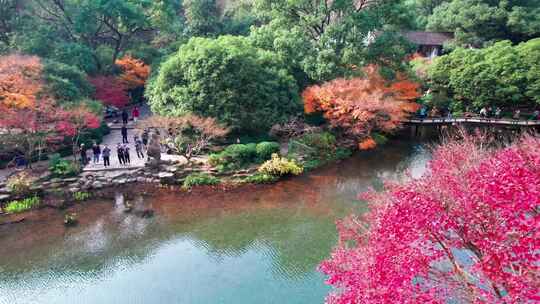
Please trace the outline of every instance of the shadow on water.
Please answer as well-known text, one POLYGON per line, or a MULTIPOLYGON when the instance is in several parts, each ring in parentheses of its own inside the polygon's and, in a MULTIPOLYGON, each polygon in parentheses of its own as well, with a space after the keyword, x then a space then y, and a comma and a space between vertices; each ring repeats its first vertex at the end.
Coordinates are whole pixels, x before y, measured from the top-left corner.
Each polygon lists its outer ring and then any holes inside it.
POLYGON ((151 208, 156 212, 153 218, 142 218, 126 211, 122 196, 115 199, 90 202, 76 206, 72 209, 79 214, 80 224, 73 228, 65 228, 62 224, 63 214, 57 211, 46 209, 30 213, 28 222, 0 228, 0 303, 254 303, 321 303, 330 289, 324 285, 324 277, 316 271, 317 265, 327 257, 337 238, 334 221, 351 212, 365 212, 366 204, 356 200, 357 194, 372 187, 380 187, 382 179, 401 179, 408 169, 413 177, 421 174, 429 155, 422 146, 413 143, 395 142, 377 152, 360 154, 347 160, 277 184, 240 189, 229 192, 195 192, 189 195, 161 191, 149 196, 138 196, 136 187, 129 189, 129 201, 136 208, 151 208))

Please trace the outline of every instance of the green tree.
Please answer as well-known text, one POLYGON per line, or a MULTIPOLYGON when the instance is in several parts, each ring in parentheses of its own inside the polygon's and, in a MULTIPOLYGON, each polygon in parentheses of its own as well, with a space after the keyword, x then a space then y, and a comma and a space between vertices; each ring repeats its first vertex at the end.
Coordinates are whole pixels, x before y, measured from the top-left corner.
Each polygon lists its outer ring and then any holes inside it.
POLYGON ((90 96, 93 90, 87 79, 87 75, 76 67, 62 63, 48 60, 44 62, 43 71, 44 76, 47 86, 48 91, 58 100, 63 103, 70 102, 75 102, 87 97, 90 96))
POLYGON ((220 32, 220 14, 215 0, 185 0, 184 5, 187 28, 190 35, 195 36, 213 36, 220 32))
POLYGON ((453 1, 443 3, 435 8, 432 15, 428 19, 427 28, 431 30, 455 32, 457 44, 462 45, 482 46, 485 42, 492 41, 503 40, 507 39, 516 42, 526 41, 540 35, 540 7, 537 0, 451 0, 453 1))
POLYGON ((430 81, 433 89, 437 92, 443 91, 453 98, 452 106, 456 110, 464 110, 470 106, 476 109, 487 106, 515 107, 513 106, 532 104, 540 101, 537 94, 540 75, 540 61, 536 53, 540 48, 540 39, 535 39, 514 47, 509 40, 496 43, 492 46, 482 49, 467 49, 459 48, 447 55, 437 58, 428 71, 430 81))
POLYGON ((527 97, 532 99, 538 104, 540 104, 540 37, 521 44, 517 46, 517 50, 524 63, 524 66, 527 67, 525 74, 526 79, 527 87, 526 93, 527 97))
POLYGON ((231 127, 236 131, 251 132, 265 132, 275 123, 285 121, 289 116, 301 111, 297 87, 293 78, 284 67, 278 56, 274 53, 258 49, 250 44, 248 39, 242 37, 222 36, 216 39, 200 38, 192 38, 187 44, 183 45, 177 53, 162 64, 156 77, 151 80, 146 92, 153 110, 159 114, 181 116, 191 112, 197 115, 215 118, 231 127))
POLYGON ((53 59, 59 62, 76 67, 81 70, 88 74, 94 74, 98 72, 97 67, 97 63, 94 55, 94 51, 87 46, 79 43, 68 42, 66 43, 60 43, 54 48, 54 52, 51 56, 53 59))
MULTIPOLYGON (((180 26, 176 17, 180 11, 179 0, 150 1, 144 0, 131 0, 127 1, 109 0, 96 1, 92 0, 66 0, 62 1, 50 0, 35 0, 28 2, 26 10, 33 19, 27 22, 36 29, 41 29, 48 35, 53 35, 55 39, 78 47, 87 56, 89 50, 93 50, 91 54, 99 70, 110 67, 123 52, 134 44, 140 44, 149 43, 157 33, 169 33, 177 30, 180 26), (100 52, 100 48, 111 50, 107 52, 100 52), (102 56, 107 53, 107 57, 102 56)), ((59 56, 66 59, 66 51, 56 48, 59 56)), ((32 36, 36 34, 24 32, 19 33, 22 37, 21 42, 28 35, 32 36)), ((33 53, 41 56, 50 55, 39 51, 33 53)), ((90 72, 94 72, 86 66, 79 66, 90 72)), ((41 35, 32 39, 43 38, 47 35, 41 35)), ((50 41, 44 45, 50 48, 50 41)))
POLYGON ((23 0, 0 0, 0 50, 5 49, 10 46, 12 37, 18 26, 22 11, 23 4, 23 0))
POLYGON ((443 3, 453 1, 451 0, 406 0, 405 4, 408 10, 409 17, 414 20, 414 27, 420 29, 425 29, 428 22, 428 18, 432 15, 435 9, 436 8, 443 3))
MULTIPOLYGON (((263 41, 255 42, 260 46, 272 50, 276 43, 281 46, 281 56, 292 57, 291 61, 298 62, 300 68, 313 80, 320 81, 331 79, 353 72, 355 66, 362 66, 366 64, 366 52, 373 44, 366 43, 372 32, 379 30, 388 30, 392 24, 401 23, 402 6, 399 1, 376 0, 372 1, 360 1, 346 0, 342 1, 320 0, 299 0, 295 1, 283 0, 256 0, 257 11, 261 18, 270 21, 259 29, 254 38, 263 38, 263 41), (300 44, 302 48, 297 49, 300 44)), ((401 58, 386 57, 383 52, 379 53, 386 58, 385 62, 398 62, 401 58)))

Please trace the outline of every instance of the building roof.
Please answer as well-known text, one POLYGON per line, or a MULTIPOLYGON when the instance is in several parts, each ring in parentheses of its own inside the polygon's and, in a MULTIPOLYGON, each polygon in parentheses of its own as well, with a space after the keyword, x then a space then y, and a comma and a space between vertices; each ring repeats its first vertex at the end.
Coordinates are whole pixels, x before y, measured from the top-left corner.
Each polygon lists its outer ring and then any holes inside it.
POLYGON ((454 37, 453 33, 447 32, 434 32, 412 31, 403 31, 403 36, 413 43, 420 45, 438 45, 442 46, 446 42, 453 39, 454 37))

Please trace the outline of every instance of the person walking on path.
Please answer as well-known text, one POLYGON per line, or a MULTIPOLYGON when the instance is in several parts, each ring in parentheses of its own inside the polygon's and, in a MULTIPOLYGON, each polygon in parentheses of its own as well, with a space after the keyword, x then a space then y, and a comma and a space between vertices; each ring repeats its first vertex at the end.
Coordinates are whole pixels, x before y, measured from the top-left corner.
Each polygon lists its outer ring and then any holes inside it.
POLYGON ((120 165, 124 165, 125 163, 124 153, 122 144, 118 143, 117 146, 117 150, 116 148, 118 160, 120 164, 120 165))
POLYGON ((143 148, 146 149, 147 149, 148 142, 149 138, 148 130, 144 130, 141 137, 142 139, 143 148))
POLYGON ((124 157, 124 164, 130 164, 130 149, 128 145, 124 144, 123 144, 122 148, 124 157))
POLYGON ((520 119, 521 111, 518 109, 516 109, 513 115, 513 119, 518 120, 520 119))
POLYGON ((93 155, 93 162, 94 164, 99 163, 101 152, 101 147, 95 142, 94 142, 92 147, 93 155))
POLYGON ((81 144, 80 147, 79 152, 80 154, 81 162, 83 166, 87 166, 86 165, 88 161, 87 156, 87 149, 84 144, 81 144))
POLYGON ((129 143, 128 138, 128 133, 126 125, 124 124, 121 129, 122 141, 124 143, 129 143))
POLYGON ((122 120, 124 125, 128 123, 129 115, 125 109, 124 108, 121 114, 122 118, 122 120))
POLYGON ((137 157, 140 159, 144 159, 143 146, 143 145, 142 141, 138 138, 136 138, 135 143, 135 150, 136 148, 137 157))
POLYGON ((103 148, 102 155, 105 168, 106 167, 110 166, 110 157, 111 149, 107 146, 109 145, 105 145, 104 150, 103 148))
POLYGON ((132 111, 132 115, 134 122, 137 122, 138 118, 139 118, 140 114, 139 108, 136 106, 135 106, 132 111))
POLYGON ((484 106, 480 111, 479 113, 481 118, 487 118, 487 110, 484 106))
POLYGON ((501 113, 502 111, 500 107, 497 107, 495 111, 495 118, 497 119, 501 119, 501 113))

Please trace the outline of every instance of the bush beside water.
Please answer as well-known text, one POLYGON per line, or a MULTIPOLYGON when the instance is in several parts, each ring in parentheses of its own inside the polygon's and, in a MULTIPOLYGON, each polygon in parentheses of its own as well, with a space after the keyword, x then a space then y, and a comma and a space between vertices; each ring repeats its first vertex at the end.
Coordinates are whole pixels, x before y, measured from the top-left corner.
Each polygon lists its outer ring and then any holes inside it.
POLYGON ((24 172, 23 172, 16 175, 10 177, 7 181, 7 186, 8 190, 17 195, 24 195, 29 193, 31 189, 31 187, 34 181, 34 178, 33 178, 26 173, 24 172))
POLYGON ((257 144, 253 143, 247 144, 234 144, 227 147, 222 152, 215 154, 211 154, 209 158, 209 162, 212 166, 216 166, 219 171, 231 171, 253 163, 260 163, 270 159, 272 154, 280 151, 280 145, 276 142, 261 142, 257 144))
POLYGON ((308 171, 324 165, 333 161, 344 159, 352 155, 352 151, 349 149, 337 146, 337 141, 335 136, 329 132, 322 132, 320 133, 315 133, 305 134, 304 136, 294 139, 289 142, 289 157, 297 160, 301 162, 305 170, 308 171))
POLYGON ((68 160, 61 158, 60 154, 55 154, 51 156, 49 163, 49 169, 54 176, 59 177, 68 177, 77 175, 79 173, 79 169, 78 165, 68 160))
POLYGON ((215 185, 220 183, 220 179, 218 178, 205 173, 196 173, 188 175, 184 181, 182 188, 186 189, 190 189, 194 186, 209 185, 215 185))
POLYGON ((259 167, 258 171, 263 174, 279 177, 289 175, 297 175, 302 174, 303 170, 302 166, 298 165, 296 161, 287 159, 288 158, 281 157, 277 154, 275 152, 272 156, 271 160, 266 161, 264 164, 259 167))
POLYGON ((78 191, 80 192, 75 192, 73 195, 74 200, 80 202, 84 201, 90 198, 92 193, 86 192, 78 191))
POLYGON ((247 177, 242 180, 242 182, 246 183, 259 184, 264 184, 273 183, 279 180, 279 177, 278 177, 263 173, 257 173, 255 174, 247 177))
POLYGON ((26 211, 38 206, 40 203, 40 198, 36 196, 32 197, 31 197, 20 200, 13 201, 7 204, 5 208, 3 209, 8 213, 18 213, 26 211))

